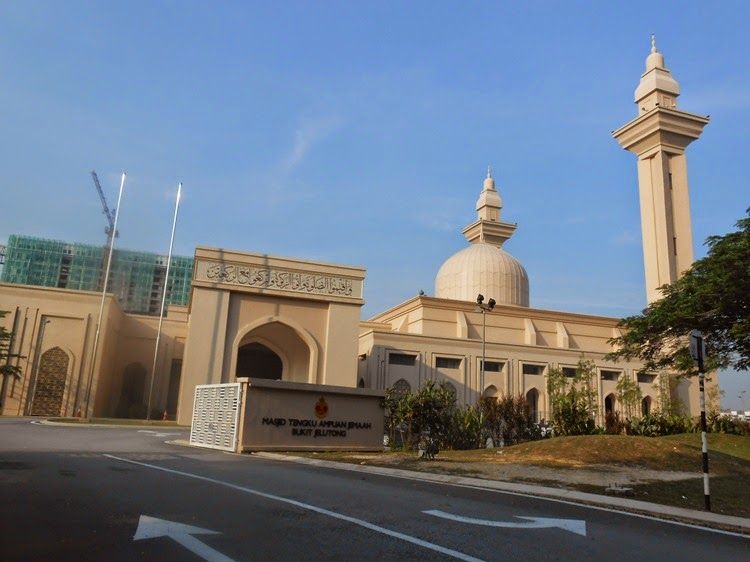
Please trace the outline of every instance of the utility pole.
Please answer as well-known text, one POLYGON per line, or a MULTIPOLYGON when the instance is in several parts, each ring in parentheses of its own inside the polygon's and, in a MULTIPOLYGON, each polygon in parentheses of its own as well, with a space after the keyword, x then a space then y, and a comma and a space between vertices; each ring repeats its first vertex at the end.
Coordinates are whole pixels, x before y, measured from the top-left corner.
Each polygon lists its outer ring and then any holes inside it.
POLYGON ((693 330, 690 334, 690 349, 692 357, 697 363, 699 375, 700 409, 701 432, 702 446, 702 455, 704 490, 705 509, 711 512, 710 499, 709 476, 709 470, 707 440, 707 430, 705 400, 705 345, 701 332, 697 330, 693 330))
POLYGON ((478 293, 476 301, 479 310, 482 314, 483 323, 482 340, 482 356, 480 368, 480 393, 479 391, 480 398, 482 398, 485 390, 485 370, 486 348, 486 313, 492 311, 496 305, 496 301, 492 298, 489 299, 487 303, 484 303, 484 296, 478 293))

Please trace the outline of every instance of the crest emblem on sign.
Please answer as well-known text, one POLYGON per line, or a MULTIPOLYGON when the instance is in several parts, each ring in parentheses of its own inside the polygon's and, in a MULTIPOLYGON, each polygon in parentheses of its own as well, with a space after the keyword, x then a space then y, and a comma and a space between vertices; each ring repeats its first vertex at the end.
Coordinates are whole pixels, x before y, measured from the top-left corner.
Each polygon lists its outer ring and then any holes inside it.
POLYGON ((329 406, 322 395, 316 403, 314 408, 315 410, 315 414, 318 419, 323 419, 328 415, 329 406))

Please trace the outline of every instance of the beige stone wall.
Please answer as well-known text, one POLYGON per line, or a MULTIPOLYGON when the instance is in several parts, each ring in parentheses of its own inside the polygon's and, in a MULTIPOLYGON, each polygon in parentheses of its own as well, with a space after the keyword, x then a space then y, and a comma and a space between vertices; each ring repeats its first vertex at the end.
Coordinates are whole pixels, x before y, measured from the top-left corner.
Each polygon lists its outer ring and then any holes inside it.
MULTIPOLYGON (((109 294, 106 299, 99 344, 100 351, 92 372, 93 345, 101 298, 101 293, 41 287, 0 284, 0 310, 11 311, 3 321, 5 327, 11 330, 16 306, 19 312, 13 351, 25 356, 17 361, 23 376, 7 387, 4 415, 23 415, 27 413, 70 416, 75 415, 80 407, 82 415, 115 416, 121 394, 126 367, 132 363, 140 363, 146 371, 142 392, 145 405, 150 379, 158 318, 145 316, 124 314, 109 294), (68 358, 62 400, 58 411, 35 407, 40 366, 44 375, 43 355, 54 348, 61 348, 68 358), (87 411, 88 383, 92 381, 87 411)), ((169 307, 162 330, 159 361, 154 382, 153 408, 162 411, 166 405, 167 391, 172 360, 182 358, 187 325, 185 307, 169 307)))
MULTIPOLYGON (((0 310, 10 311, 2 322, 8 330, 12 329, 14 315, 18 309, 18 318, 13 353, 19 353, 24 357, 17 360, 22 376, 7 386, 3 415, 23 415, 30 412, 33 405, 38 371, 45 353, 55 348, 61 348, 68 357, 63 395, 57 415, 73 415, 79 405, 85 406, 85 399, 91 368, 92 348, 101 295, 91 292, 62 290, 7 284, 0 284, 0 310)), ((109 298, 106 304, 102 331, 104 335, 117 331, 121 317, 119 307, 109 298)), ((103 337, 102 342, 104 361, 108 361, 113 352, 111 338, 103 337)), ((92 386, 92 395, 96 394, 99 381, 95 379, 92 386)))
MULTIPOLYGON (((146 372, 144 396, 147 403, 159 320, 159 317, 125 314, 117 339, 117 347, 112 366, 112 376, 107 379, 111 381, 109 390, 101 394, 97 401, 111 415, 117 413, 124 384, 124 376, 129 366, 135 364, 141 366, 146 372)), ((151 403, 154 417, 160 418, 167 405, 167 396, 172 370, 173 361, 182 361, 184 353, 184 346, 187 333, 187 325, 179 307, 169 307, 163 322, 151 403)), ((171 417, 177 412, 169 412, 171 417)))
MULTIPOLYGON (((429 379, 449 382, 457 388, 459 404, 474 404, 480 395, 480 363, 482 355, 482 316, 472 303, 421 296, 415 298, 360 324, 359 352, 360 356, 359 375, 369 388, 385 389, 404 379, 413 391, 429 379), (438 358, 458 360, 458 368, 438 367, 438 358), (400 356, 396 362, 389 357, 394 354, 414 356, 413 365, 405 364, 400 356)), ((581 357, 593 361, 599 375, 602 370, 612 370, 636 382, 641 364, 636 362, 614 363, 603 358, 612 349, 606 341, 615 335, 618 319, 612 318, 507 306, 499 306, 486 316, 487 330, 486 361, 502 364, 498 371, 486 371, 484 389, 491 387, 489 393, 525 395, 534 388, 539 393, 538 408, 540 417, 549 417, 549 403, 546 390, 546 375, 550 367, 575 367, 581 357), (541 374, 524 374, 524 364, 541 367, 541 374)), ((697 381, 682 381, 678 388, 678 394, 691 416, 698 413, 698 394, 697 381)), ((604 381, 597 375, 596 391, 600 407, 599 424, 604 413, 604 398, 611 393, 616 395, 616 381, 604 381)), ((652 409, 658 409, 660 395, 657 384, 640 382, 642 395, 651 399, 652 409)))

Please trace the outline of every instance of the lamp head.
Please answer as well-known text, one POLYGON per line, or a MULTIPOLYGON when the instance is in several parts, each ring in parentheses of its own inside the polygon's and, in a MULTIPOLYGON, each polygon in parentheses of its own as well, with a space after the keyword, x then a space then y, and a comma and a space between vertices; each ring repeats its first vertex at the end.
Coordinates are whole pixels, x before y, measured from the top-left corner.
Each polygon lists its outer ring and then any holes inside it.
POLYGON ((478 294, 476 300, 477 304, 481 304, 484 300, 484 296, 482 294, 478 294))
POLYGON ((493 298, 490 298, 487 304, 488 304, 489 311, 490 310, 494 309, 496 302, 493 298))

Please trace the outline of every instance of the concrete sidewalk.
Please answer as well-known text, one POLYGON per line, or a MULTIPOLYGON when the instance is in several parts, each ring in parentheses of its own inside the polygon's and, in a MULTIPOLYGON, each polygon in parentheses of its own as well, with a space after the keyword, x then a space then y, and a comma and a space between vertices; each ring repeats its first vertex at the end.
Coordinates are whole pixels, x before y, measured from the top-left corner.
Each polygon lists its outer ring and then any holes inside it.
POLYGON ((429 482, 475 488, 484 490, 538 497, 558 501, 585 505, 608 510, 633 514, 737 533, 750 537, 750 518, 731 516, 652 503, 619 497, 608 496, 550 487, 450 475, 438 474, 366 465, 361 465, 266 452, 255 452, 252 456, 319 467, 429 482))

